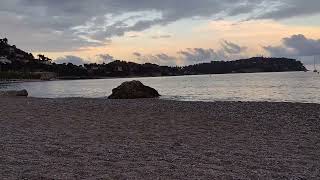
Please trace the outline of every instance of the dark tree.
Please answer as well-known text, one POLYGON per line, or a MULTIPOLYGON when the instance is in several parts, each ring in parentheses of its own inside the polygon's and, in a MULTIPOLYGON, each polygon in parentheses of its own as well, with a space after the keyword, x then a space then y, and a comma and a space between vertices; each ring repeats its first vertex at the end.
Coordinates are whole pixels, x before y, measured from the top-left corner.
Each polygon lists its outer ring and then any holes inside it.
POLYGON ((8 44, 8 39, 6 38, 4 38, 3 41, 5 44, 8 44))

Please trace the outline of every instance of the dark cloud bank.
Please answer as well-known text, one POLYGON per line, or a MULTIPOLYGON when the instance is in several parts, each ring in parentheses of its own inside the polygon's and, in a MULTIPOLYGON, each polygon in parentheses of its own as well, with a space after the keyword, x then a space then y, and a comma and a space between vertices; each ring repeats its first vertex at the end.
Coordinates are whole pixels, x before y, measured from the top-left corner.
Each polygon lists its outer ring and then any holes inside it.
POLYGON ((284 38, 283 39, 283 45, 279 46, 270 46, 264 47, 265 50, 269 52, 272 56, 313 56, 320 55, 320 39, 310 39, 301 34, 297 35, 294 35, 290 37, 284 38))
POLYGON ((7 36, 14 42, 25 49, 31 51, 68 51, 87 46, 99 46, 110 42, 110 39, 115 36, 122 36, 127 32, 133 31, 137 32, 145 30, 155 25, 166 25, 173 22, 184 19, 197 17, 212 18, 222 18, 240 15, 245 15, 250 19, 280 19, 289 18, 294 16, 311 15, 319 12, 320 0, 310 0, 306 1, 298 0, 226 0, 204 0, 200 1, 192 0, 116 0, 54 0, 1 0, 0 5, 0 20, 2 36, 7 36))
POLYGON ((294 35, 290 37, 284 38, 282 39, 282 43, 283 42, 281 46, 268 46, 263 48, 272 56, 275 57, 289 57, 296 58, 300 60, 306 65, 312 65, 314 62, 314 58, 315 56, 318 60, 320 56, 320 39, 312 39, 308 38, 301 34, 297 34, 299 35, 294 35))

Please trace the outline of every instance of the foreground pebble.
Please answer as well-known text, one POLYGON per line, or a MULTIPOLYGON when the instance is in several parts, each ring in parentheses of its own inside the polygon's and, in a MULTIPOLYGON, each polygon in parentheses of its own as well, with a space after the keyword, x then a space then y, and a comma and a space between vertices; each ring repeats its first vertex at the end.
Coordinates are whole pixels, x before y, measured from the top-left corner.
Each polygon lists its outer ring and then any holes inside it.
POLYGON ((0 179, 177 179, 319 179, 320 159, 320 104, 273 103, 212 102, 213 103, 168 101, 158 100, 127 100, 81 99, 74 98, 60 99, 7 98, 0 101, 0 115, 0 179))

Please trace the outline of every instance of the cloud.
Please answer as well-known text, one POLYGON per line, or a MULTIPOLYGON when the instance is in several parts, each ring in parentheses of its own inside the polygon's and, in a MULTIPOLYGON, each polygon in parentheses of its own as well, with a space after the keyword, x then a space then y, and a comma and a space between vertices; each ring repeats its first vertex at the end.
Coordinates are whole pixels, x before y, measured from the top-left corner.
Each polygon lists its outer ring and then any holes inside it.
POLYGON ((247 47, 237 45, 237 44, 224 40, 221 44, 222 47, 225 52, 229 54, 238 54, 242 53, 242 52, 247 50, 247 47))
POLYGON ((306 15, 314 14, 319 12, 320 0, 308 0, 308 2, 300 0, 228 0, 223 1, 213 0, 204 0, 200 1, 190 0, 165 0, 161 1, 155 0, 137 0, 133 1, 125 0, 54 0, 2 0, 0 8, 0 17, 1 31, 6 33, 10 39, 26 49, 34 51, 69 51, 83 47, 92 46, 101 46, 110 41, 113 37, 122 36, 129 32, 138 32, 143 31, 157 25, 162 26, 184 19, 199 18, 211 19, 214 18, 226 18, 231 16, 248 15, 252 18, 259 19, 280 19, 306 15))
POLYGON ((71 63, 75 65, 82 65, 87 63, 89 62, 79 57, 75 56, 67 55, 68 56, 60 57, 54 60, 55 63, 60 64, 67 63, 71 63))
POLYGON ((186 64, 193 64, 197 63, 208 62, 216 60, 222 60, 226 57, 223 51, 216 52, 216 51, 210 48, 209 49, 199 48, 188 48, 188 49, 178 52, 182 57, 183 60, 186 61, 186 64))
POLYGON ((133 55, 137 57, 141 57, 142 55, 142 54, 138 52, 134 52, 133 55))
POLYGON ((255 15, 254 19, 282 19, 300 16, 304 16, 308 15, 319 14, 320 1, 318 0, 310 0, 306 1, 300 0, 283 0, 279 1, 275 0, 271 0, 269 3, 266 3, 265 2, 266 6, 272 7, 261 13, 255 15))
POLYGON ((138 35, 130 35, 127 37, 132 38, 136 38, 140 36, 138 35))
POLYGON ((99 63, 97 64, 109 63, 115 60, 116 60, 113 55, 107 54, 99 54, 94 57, 96 58, 86 60, 80 57, 76 56, 69 55, 62 57, 60 57, 54 60, 55 63, 60 64, 67 63, 71 63, 77 65, 81 65, 91 63, 99 63))
POLYGON ((170 35, 156 35, 151 37, 153 39, 165 39, 173 37, 170 35))
POLYGON ((247 49, 247 47, 241 46, 229 41, 223 40, 221 43, 221 48, 217 50, 211 49, 212 48, 207 49, 201 48, 189 48, 185 50, 178 52, 178 54, 182 55, 182 58, 185 62, 185 64, 191 64, 207 62, 218 60, 232 60, 241 58, 245 57, 242 55, 247 49))
POLYGON ((112 55, 108 54, 99 54, 98 56, 97 54, 98 61, 97 59, 97 63, 101 63, 99 64, 105 63, 109 63, 115 60, 115 59, 112 55))
POLYGON ((144 55, 138 52, 134 52, 133 55, 141 62, 150 62, 162 65, 167 65, 171 66, 180 65, 187 65, 200 63, 209 62, 217 60, 231 60, 238 59, 246 57, 242 55, 247 49, 247 47, 241 46, 232 42, 226 41, 225 40, 221 42, 221 48, 217 50, 210 48, 188 48, 184 50, 178 51, 176 56, 169 55, 165 53, 161 53, 153 55, 144 55))
POLYGON ((169 54, 162 53, 156 54, 152 54, 144 55, 140 53, 136 52, 132 54, 135 56, 136 56, 137 60, 141 63, 154 63, 159 65, 172 66, 176 66, 178 61, 177 57, 168 55, 169 54))
POLYGON ((320 39, 309 39, 304 36, 305 35, 300 34, 298 35, 294 35, 290 37, 284 38, 282 39, 283 43, 282 45, 278 46, 268 46, 264 47, 265 50, 271 54, 269 55, 276 56, 304 56, 311 56, 320 55, 320 39))

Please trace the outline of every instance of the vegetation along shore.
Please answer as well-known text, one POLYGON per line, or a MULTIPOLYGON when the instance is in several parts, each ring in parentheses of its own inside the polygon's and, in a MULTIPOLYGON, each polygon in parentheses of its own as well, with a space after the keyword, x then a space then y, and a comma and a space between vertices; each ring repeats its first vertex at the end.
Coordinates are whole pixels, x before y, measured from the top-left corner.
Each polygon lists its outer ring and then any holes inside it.
POLYGON ((15 46, 9 44, 7 38, 0 40, 0 79, 40 79, 44 80, 57 79, 90 79, 97 78, 120 77, 137 77, 160 76, 175 76, 188 75, 211 74, 242 73, 267 72, 303 71, 307 71, 302 63, 294 59, 282 58, 275 58, 255 57, 247 59, 243 59, 232 61, 216 61, 180 67, 176 67, 162 66, 150 63, 140 64, 137 63, 118 60, 105 64, 98 64, 94 63, 81 65, 75 65, 70 63, 66 64, 56 64, 49 58, 43 55, 39 54, 37 58, 31 54, 19 49, 15 46))

